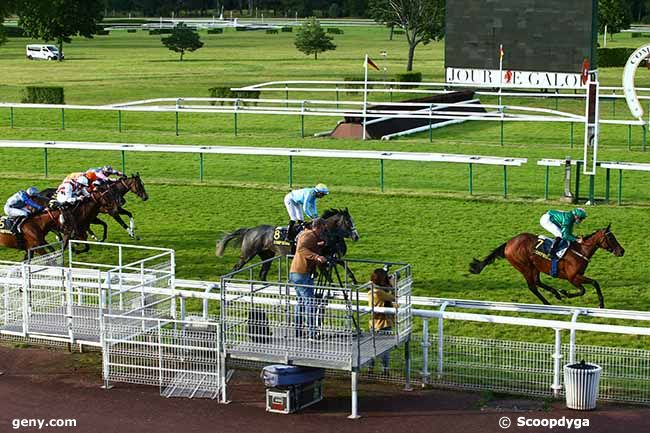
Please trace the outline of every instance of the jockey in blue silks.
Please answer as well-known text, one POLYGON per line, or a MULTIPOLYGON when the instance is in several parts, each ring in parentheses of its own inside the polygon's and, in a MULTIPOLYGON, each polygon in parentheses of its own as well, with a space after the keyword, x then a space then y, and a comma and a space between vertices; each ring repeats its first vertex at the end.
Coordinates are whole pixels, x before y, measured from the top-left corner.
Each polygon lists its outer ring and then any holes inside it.
POLYGON ((25 218, 29 217, 32 213, 41 211, 45 208, 31 199, 31 196, 37 195, 38 191, 35 187, 30 187, 27 191, 21 190, 12 195, 7 201, 4 207, 4 211, 6 215, 13 218, 17 218, 21 217, 25 218))
POLYGON ((304 221, 304 215, 306 215, 311 219, 318 217, 318 213, 316 203, 317 199, 329 194, 329 190, 326 185, 320 183, 313 187, 294 190, 286 194, 284 198, 284 203, 290 217, 290 221, 288 229, 288 238, 293 239, 295 235, 294 231, 294 227, 299 227, 304 221))

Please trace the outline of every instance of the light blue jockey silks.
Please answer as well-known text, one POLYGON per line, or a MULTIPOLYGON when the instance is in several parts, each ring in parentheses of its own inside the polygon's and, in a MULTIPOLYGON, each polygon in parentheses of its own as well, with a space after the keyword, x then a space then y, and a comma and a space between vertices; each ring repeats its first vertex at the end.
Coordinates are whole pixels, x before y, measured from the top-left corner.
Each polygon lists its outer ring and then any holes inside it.
POLYGON ((318 213, 316 205, 316 196, 317 192, 315 188, 311 187, 297 190, 293 190, 290 194, 291 194, 291 200, 301 205, 305 214, 311 219, 318 217, 318 213))
POLYGON ((28 194, 24 191, 20 190, 9 198, 6 203, 7 206, 21 209, 27 205, 33 208, 38 211, 41 211, 45 208, 32 200, 28 194))

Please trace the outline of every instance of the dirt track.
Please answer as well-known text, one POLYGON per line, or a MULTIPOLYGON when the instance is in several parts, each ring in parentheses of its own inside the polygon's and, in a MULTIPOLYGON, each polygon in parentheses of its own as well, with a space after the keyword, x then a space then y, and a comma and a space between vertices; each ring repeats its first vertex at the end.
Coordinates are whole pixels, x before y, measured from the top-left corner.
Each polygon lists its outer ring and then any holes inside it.
POLYGON ((362 433, 371 432, 442 432, 446 433, 503 432, 549 432, 576 431, 557 427, 518 427, 513 424, 508 430, 498 426, 499 417, 508 416, 516 423, 517 417, 540 418, 588 418, 590 425, 577 431, 611 433, 621 432, 638 433, 650 431, 650 408, 644 408, 601 404, 596 412, 575 412, 563 408, 562 401, 546 405, 541 402, 529 400, 484 400, 476 393, 436 390, 403 391, 395 385, 362 385, 359 405, 363 418, 353 421, 346 418, 350 410, 349 382, 330 379, 325 382, 325 400, 300 414, 284 415, 267 413, 264 409, 264 387, 254 372, 237 371, 229 386, 230 405, 223 405, 211 400, 168 399, 158 396, 158 388, 120 385, 109 391, 98 389, 102 383, 92 356, 86 357, 53 350, 30 348, 16 349, 0 345, 0 400, 0 433, 15 431, 40 431, 26 428, 12 429, 12 420, 23 418, 73 418, 77 420, 77 428, 42 428, 44 432, 123 433, 213 433, 348 432, 362 433))

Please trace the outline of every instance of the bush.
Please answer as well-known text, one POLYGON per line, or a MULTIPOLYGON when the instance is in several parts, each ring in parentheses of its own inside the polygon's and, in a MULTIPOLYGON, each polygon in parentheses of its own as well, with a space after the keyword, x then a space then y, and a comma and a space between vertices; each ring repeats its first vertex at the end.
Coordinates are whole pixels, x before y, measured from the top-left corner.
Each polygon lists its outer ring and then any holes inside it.
POLYGON ((4 26, 4 34, 8 37, 25 37, 25 33, 23 29, 21 27, 11 26, 4 26))
POLYGON ((26 86, 23 92, 23 97, 21 101, 23 103, 55 104, 64 104, 64 91, 63 87, 52 87, 30 86, 26 86))
POLYGON ((645 36, 642 33, 634 32, 632 34, 631 32, 631 37, 634 38, 640 38, 645 36))
POLYGON ((623 47, 621 48, 600 48, 597 50, 598 56, 598 67, 624 67, 629 57, 635 50, 635 48, 627 48, 623 47))
POLYGON ((127 33, 136 33, 137 31, 137 29, 127 29, 127 33))
POLYGON ((266 29, 265 33, 268 34, 277 34, 279 33, 277 29, 266 29))
POLYGON ((208 29, 207 33, 210 34, 221 34, 223 33, 223 29, 221 28, 211 28, 213 29, 208 29))
MULTIPOLYGON (((357 81, 362 82, 360 83, 347 83, 343 86, 348 89, 363 89, 364 85, 362 83, 364 81, 364 76, 347 76, 349 77, 344 77, 344 81, 348 82, 349 81, 357 81)), ((347 94, 357 94, 360 92, 347 92, 347 94)), ((373 87, 373 85, 369 84, 368 85, 368 89, 374 88, 373 87)))
POLYGON ((281 31, 284 32, 292 33, 293 28, 291 27, 283 27, 282 26, 281 31))
POLYGON ((170 34, 172 33, 172 29, 153 29, 148 31, 150 35, 155 35, 170 34))
POLYGON ((338 28, 327 28, 326 31, 326 33, 331 34, 344 34, 343 30, 342 30, 338 28))
POLYGON ((393 32, 394 35, 401 35, 405 34, 405 31, 400 29, 395 29, 393 32))
MULTIPOLYGON (((407 73, 395 74, 395 82, 422 82, 422 72, 405 72, 407 73)), ((413 88, 417 86, 403 85, 405 86, 399 86, 400 88, 404 89, 413 88)))
MULTIPOLYGON (((259 99, 260 91, 232 91, 230 87, 236 87, 236 85, 227 87, 221 86, 217 87, 213 87, 209 89, 210 97, 215 98, 231 98, 254 99, 259 99)), ((223 105, 228 102, 219 101, 219 105, 223 105)), ((212 105, 216 105, 217 101, 211 101, 210 104, 212 105)), ((242 104, 247 105, 243 101, 242 104)), ((258 105, 255 102, 254 105, 258 105)))
POLYGON ((98 29, 95 31, 95 35, 100 36, 105 36, 110 34, 111 33, 107 30, 102 29, 98 29))

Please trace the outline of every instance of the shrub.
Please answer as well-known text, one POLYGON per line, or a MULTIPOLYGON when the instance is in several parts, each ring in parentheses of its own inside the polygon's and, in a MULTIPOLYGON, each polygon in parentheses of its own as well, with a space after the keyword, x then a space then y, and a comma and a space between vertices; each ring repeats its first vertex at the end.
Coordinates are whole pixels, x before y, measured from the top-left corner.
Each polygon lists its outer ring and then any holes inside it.
POLYGON ((4 32, 5 36, 10 37, 24 37, 25 35, 23 28, 14 26, 5 26, 4 28, 4 32))
POLYGON ((281 31, 284 32, 292 33, 293 28, 291 27, 283 27, 282 26, 281 31))
POLYGON ((635 48, 628 48, 622 47, 620 48, 600 48, 597 50, 598 56, 598 67, 624 67, 629 57, 635 50, 635 48))
POLYGON ((327 28, 326 31, 327 33, 332 34, 344 34, 343 30, 342 30, 338 28, 327 28))
MULTIPOLYGON (((259 99, 260 91, 232 91, 230 87, 237 87, 234 85, 226 87, 223 86, 213 87, 209 89, 210 97, 215 98, 231 98, 254 99, 259 99)), ((219 101, 219 105, 223 105, 228 102, 219 101)), ((216 105, 217 101, 211 101, 210 104, 212 105, 216 105)), ((241 102, 245 105, 247 103, 241 102)), ((255 102, 254 105, 258 105, 255 102)))
POLYGON ((395 29, 393 32, 394 35, 401 35, 405 34, 405 31, 400 29, 395 29))
POLYGON ((631 32, 631 37, 634 38, 640 38, 645 36, 642 33, 634 32, 632 34, 631 32))
MULTIPOLYGON (((343 86, 348 89, 363 89, 364 85, 362 83, 364 81, 364 76, 347 76, 349 77, 344 77, 344 81, 348 82, 351 81, 357 81, 362 82, 360 83, 347 83, 343 86)), ((347 94, 358 94, 358 92, 347 92, 347 94)), ((374 88, 373 87, 373 85, 369 84, 368 85, 368 89, 374 88)))
POLYGON ((211 28, 213 29, 208 29, 207 33, 210 34, 221 34, 223 33, 223 29, 221 28, 211 28))
MULTIPOLYGON (((395 82, 422 82, 422 72, 407 72, 405 73, 395 74, 395 82)), ((417 86, 403 85, 405 86, 399 86, 400 88, 404 89, 413 88, 417 86)))
POLYGON ((127 33, 136 33, 137 31, 137 29, 127 29, 127 33))
POLYGON ((172 29, 153 29, 148 31, 150 35, 155 35, 170 34, 172 33, 172 29))
POLYGON ((98 29, 95 31, 95 35, 100 36, 105 36, 110 34, 111 33, 107 30, 102 29, 98 29))
POLYGON ((64 104, 64 91, 63 87, 28 86, 23 90, 23 97, 21 101, 23 103, 55 104, 64 104))
POLYGON ((266 29, 265 33, 268 34, 277 34, 279 33, 277 29, 266 29))

